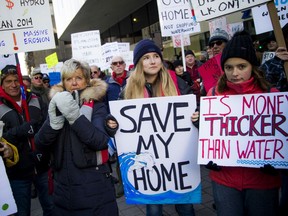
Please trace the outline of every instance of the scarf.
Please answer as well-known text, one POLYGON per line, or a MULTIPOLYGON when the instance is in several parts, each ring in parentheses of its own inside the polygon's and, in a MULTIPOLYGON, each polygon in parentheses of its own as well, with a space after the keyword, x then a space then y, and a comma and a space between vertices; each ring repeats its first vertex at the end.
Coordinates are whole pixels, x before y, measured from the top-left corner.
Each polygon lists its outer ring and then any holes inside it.
MULTIPOLYGON (((91 122, 93 110, 94 102, 95 101, 91 100, 88 102, 84 102, 80 109, 80 113, 82 114, 91 122)), ((99 165, 103 164, 107 162, 109 158, 108 151, 108 149, 103 149, 105 150, 96 151, 97 163, 97 165, 99 165)))
POLYGON ((114 71, 112 74, 112 78, 118 83, 122 86, 123 83, 126 78, 127 74, 127 72, 125 69, 122 75, 117 77, 116 73, 114 71))

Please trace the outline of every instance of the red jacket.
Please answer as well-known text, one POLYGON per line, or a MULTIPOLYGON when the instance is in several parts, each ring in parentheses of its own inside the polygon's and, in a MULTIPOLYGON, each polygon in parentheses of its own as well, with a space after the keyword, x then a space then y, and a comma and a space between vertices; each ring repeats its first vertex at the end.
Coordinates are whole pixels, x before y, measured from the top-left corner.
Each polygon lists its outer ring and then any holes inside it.
MULTIPOLYGON (((263 173, 259 168, 235 167, 220 167, 223 168, 219 171, 211 171, 210 174, 211 179, 217 183, 240 190, 247 189, 266 189, 279 188, 281 184, 280 175, 274 176, 263 173)), ((254 78, 251 79, 242 83, 236 84, 229 82, 227 84, 229 89, 223 93, 219 93, 216 88, 215 95, 225 95, 246 94, 259 93, 263 93, 263 90, 258 86, 254 84, 254 78)), ((208 91, 207 96, 213 95, 213 88, 208 91)), ((277 88, 272 88, 270 92, 278 92, 277 88)))

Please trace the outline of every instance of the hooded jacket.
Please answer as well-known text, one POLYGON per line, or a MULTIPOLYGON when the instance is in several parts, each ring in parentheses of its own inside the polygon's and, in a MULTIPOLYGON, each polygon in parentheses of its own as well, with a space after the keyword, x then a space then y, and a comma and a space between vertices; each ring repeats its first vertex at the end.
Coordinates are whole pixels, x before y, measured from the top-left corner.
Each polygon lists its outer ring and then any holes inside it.
MULTIPOLYGON (((35 135, 36 146, 39 150, 43 151, 48 148, 52 148, 52 155, 53 159, 52 166, 54 170, 54 202, 57 209, 61 209, 61 213, 68 215, 93 215, 106 205, 111 205, 109 209, 109 215, 115 215, 115 212, 118 212, 117 205, 115 201, 115 196, 114 187, 111 180, 109 167, 106 164, 108 157, 108 146, 109 136, 105 129, 104 121, 107 114, 107 108, 101 100, 105 95, 107 86, 104 81, 94 79, 87 88, 80 92, 79 103, 83 108, 83 101, 89 102, 93 102, 91 121, 82 114, 71 126, 66 119, 62 129, 58 130, 52 129, 49 122, 49 115, 36 137, 35 135), (101 152, 101 161, 99 158, 97 152, 101 152)), ((58 92, 65 91, 63 84, 53 86, 50 92, 51 97, 58 92)))

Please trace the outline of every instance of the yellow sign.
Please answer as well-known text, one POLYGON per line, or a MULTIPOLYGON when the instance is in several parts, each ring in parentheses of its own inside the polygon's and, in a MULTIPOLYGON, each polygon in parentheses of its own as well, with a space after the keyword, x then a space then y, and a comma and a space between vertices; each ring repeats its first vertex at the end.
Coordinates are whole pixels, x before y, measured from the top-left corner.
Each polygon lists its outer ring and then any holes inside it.
POLYGON ((54 53, 50 55, 45 58, 47 65, 48 68, 50 68, 58 64, 58 59, 57 54, 55 51, 54 53))

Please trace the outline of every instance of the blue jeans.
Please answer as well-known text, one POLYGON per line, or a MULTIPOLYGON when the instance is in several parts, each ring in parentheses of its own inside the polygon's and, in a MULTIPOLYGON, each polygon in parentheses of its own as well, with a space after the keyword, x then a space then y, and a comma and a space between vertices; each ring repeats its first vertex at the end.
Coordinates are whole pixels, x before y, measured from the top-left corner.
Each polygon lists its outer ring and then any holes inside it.
POLYGON ((48 194, 48 172, 44 172, 46 173, 37 174, 34 178, 34 184, 37 191, 38 196, 43 212, 43 216, 50 216, 52 215, 52 211, 54 206, 52 196, 48 194))
MULTIPOLYGON (((178 215, 183 216, 195 216, 195 214, 193 204, 175 204, 175 208, 178 215)), ((146 216, 162 216, 163 210, 163 205, 161 204, 149 204, 147 205, 146 206, 146 216)))
POLYGON ((14 215, 17 216, 28 216, 30 215, 31 201, 31 189, 32 181, 30 180, 10 180, 10 183, 13 194, 17 206, 18 212, 14 215))
POLYGON ((269 216, 277 216, 278 206, 279 192, 278 188, 261 190, 259 189, 245 189, 241 191, 234 188, 224 186, 213 181, 212 182, 212 186, 214 199, 217 210, 217 215, 220 216, 264 216, 262 215, 269 216))

